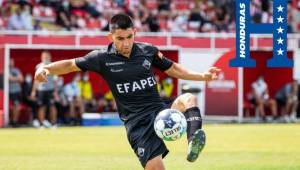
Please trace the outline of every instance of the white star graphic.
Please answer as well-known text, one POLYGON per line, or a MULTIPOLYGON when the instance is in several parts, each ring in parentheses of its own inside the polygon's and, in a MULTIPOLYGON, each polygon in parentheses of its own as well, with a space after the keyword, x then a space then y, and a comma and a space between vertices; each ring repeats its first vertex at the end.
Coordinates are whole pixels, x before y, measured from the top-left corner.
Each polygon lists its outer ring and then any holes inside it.
POLYGON ((281 16, 277 18, 278 22, 279 23, 283 23, 284 18, 282 18, 281 16))
POLYGON ((283 29, 280 27, 277 29, 278 33, 283 33, 283 30, 285 29, 283 29))
POLYGON ((282 7, 281 5, 277 7, 278 11, 279 12, 283 12, 284 7, 282 7))
POLYGON ((284 41, 281 37, 278 39, 277 38, 278 44, 283 44, 283 40, 284 41))
POLYGON ((284 52, 281 48, 278 50, 277 49, 278 55, 283 55, 283 51, 284 52))

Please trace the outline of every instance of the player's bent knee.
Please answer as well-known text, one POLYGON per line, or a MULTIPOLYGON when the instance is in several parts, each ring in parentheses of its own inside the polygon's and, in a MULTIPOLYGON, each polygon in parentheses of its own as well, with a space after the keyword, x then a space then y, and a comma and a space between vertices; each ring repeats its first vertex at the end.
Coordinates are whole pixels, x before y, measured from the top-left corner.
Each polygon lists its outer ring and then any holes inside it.
POLYGON ((145 170, 165 170, 162 159, 162 156, 160 155, 156 157, 155 157, 147 162, 146 167, 145 165, 145 170))
POLYGON ((185 108, 185 110, 189 108, 191 108, 197 106, 197 97, 194 95, 190 93, 186 93, 185 95, 184 93, 184 101, 183 101, 185 108))

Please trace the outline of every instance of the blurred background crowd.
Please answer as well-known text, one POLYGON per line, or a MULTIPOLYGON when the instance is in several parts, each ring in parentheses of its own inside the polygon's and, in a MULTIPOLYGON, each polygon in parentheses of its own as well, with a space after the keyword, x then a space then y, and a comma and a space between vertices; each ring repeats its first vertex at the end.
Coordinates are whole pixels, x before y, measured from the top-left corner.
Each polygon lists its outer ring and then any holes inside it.
MULTIPOLYGON (((235 0, 0 0, 0 30, 50 30, 54 31, 63 30, 73 30, 108 31, 108 22, 111 16, 117 13, 122 12, 129 14, 134 20, 135 27, 140 31, 145 32, 235 32, 235 0)), ((257 23, 272 23, 272 0, 251 0, 251 8, 252 22, 257 23)), ((296 0, 290 0, 288 7, 288 33, 300 32, 300 1, 296 0)))

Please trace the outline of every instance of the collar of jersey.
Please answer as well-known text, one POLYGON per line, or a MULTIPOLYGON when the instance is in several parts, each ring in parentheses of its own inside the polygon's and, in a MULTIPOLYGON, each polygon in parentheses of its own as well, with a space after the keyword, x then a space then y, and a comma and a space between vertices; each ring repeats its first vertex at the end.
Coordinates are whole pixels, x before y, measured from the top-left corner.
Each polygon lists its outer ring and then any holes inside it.
MULTIPOLYGON (((122 57, 123 58, 127 59, 128 58, 118 53, 114 44, 112 43, 110 44, 109 45, 107 51, 108 54, 111 54, 122 57)), ((137 46, 135 42, 133 45, 133 46, 130 56, 128 59, 130 59, 135 56, 138 55, 139 55, 139 51, 137 46)))

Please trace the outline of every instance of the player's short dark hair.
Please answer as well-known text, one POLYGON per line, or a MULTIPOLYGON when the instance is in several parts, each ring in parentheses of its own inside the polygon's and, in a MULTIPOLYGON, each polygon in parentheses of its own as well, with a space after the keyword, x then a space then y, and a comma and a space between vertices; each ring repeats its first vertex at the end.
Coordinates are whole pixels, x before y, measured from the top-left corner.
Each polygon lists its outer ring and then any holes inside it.
POLYGON ((124 29, 124 30, 129 28, 133 28, 133 22, 130 16, 120 13, 122 14, 117 14, 112 17, 110 21, 110 32, 112 32, 116 30, 117 29, 124 29))

